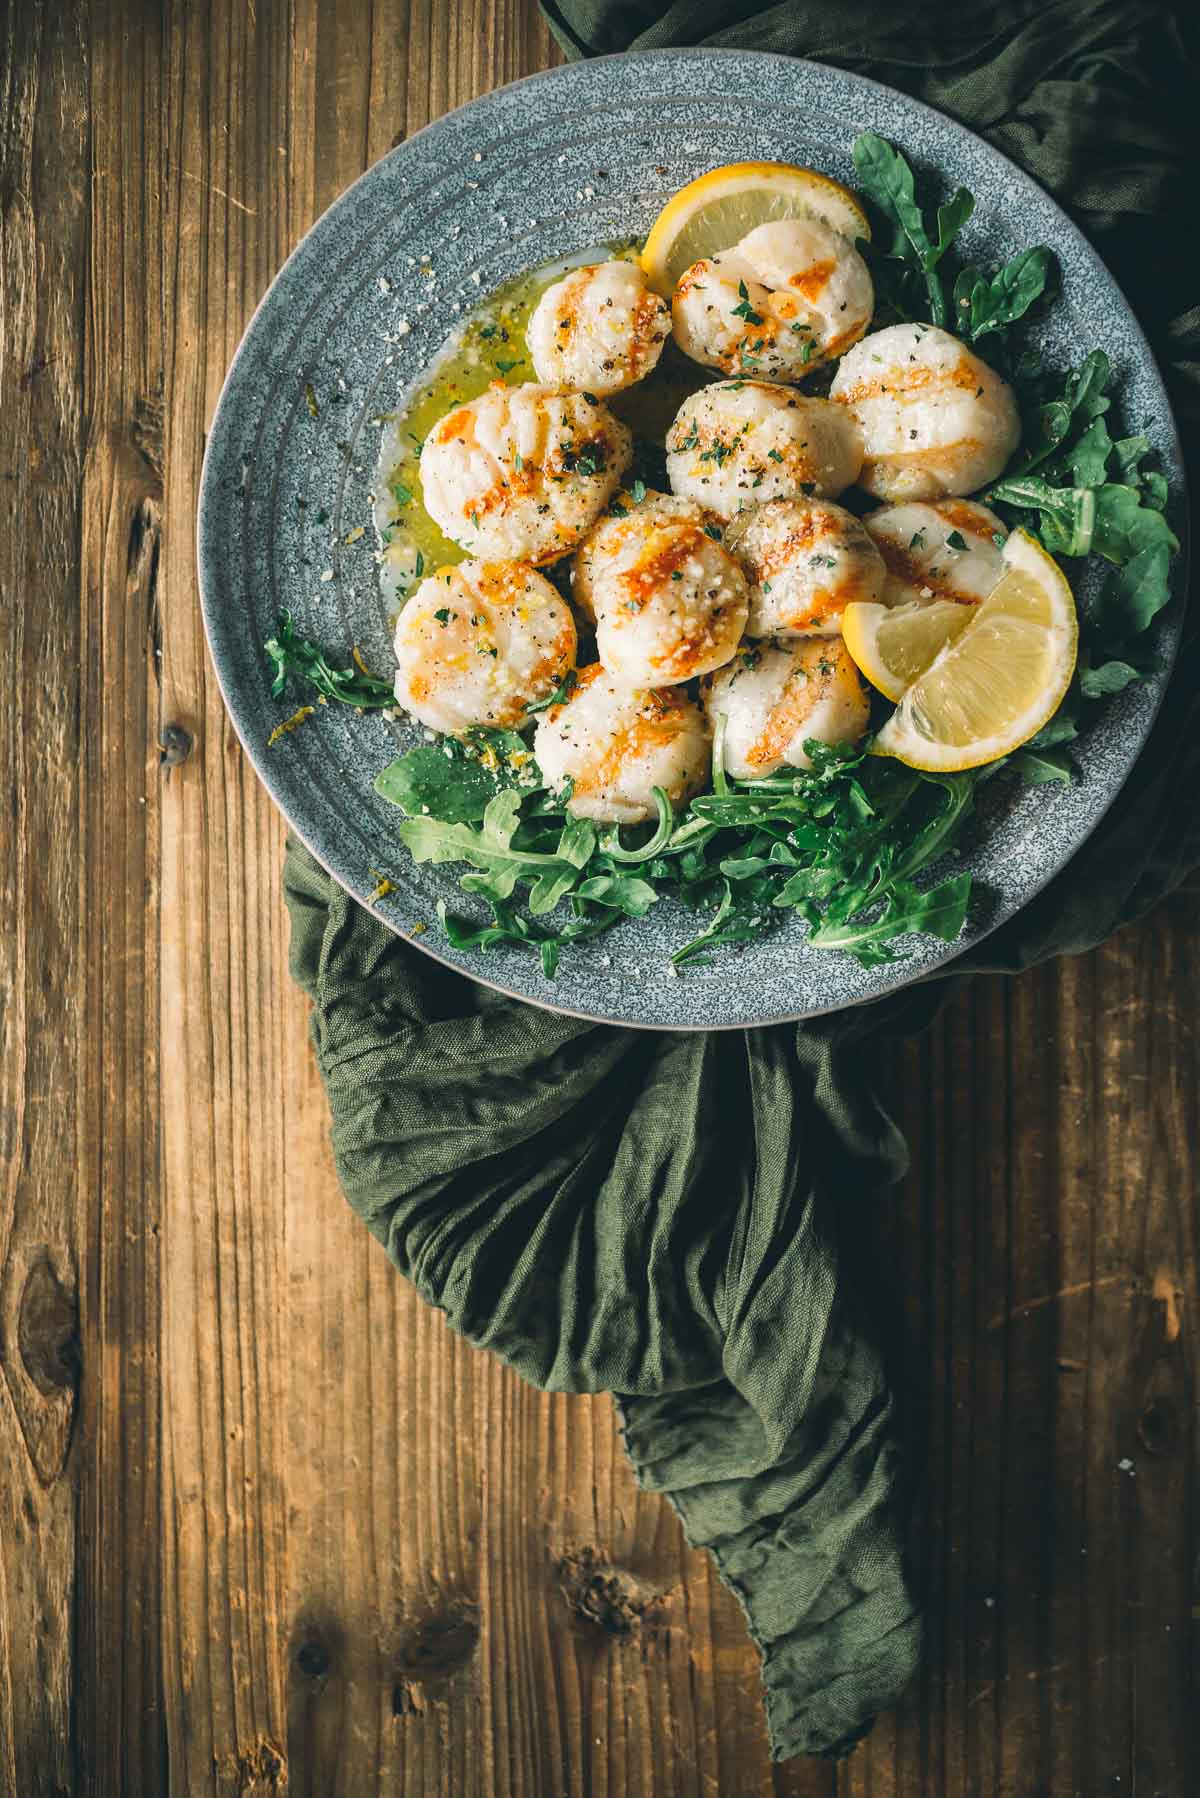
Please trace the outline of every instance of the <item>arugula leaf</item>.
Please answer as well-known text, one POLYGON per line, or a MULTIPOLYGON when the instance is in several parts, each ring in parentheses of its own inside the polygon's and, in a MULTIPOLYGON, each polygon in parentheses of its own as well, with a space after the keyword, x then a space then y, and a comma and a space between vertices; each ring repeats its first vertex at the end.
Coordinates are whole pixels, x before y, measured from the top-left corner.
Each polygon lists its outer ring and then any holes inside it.
POLYGON ((1087 355, 1077 369, 1068 374, 1062 396, 1042 405, 1037 413, 1035 440, 1028 442, 1014 469, 1023 472, 1041 465, 1084 433, 1090 423, 1108 411, 1111 403, 1106 396, 1112 377, 1112 366, 1105 351, 1098 349, 1087 355))
POLYGON ((968 190, 959 187, 948 201, 939 206, 937 213, 937 240, 933 252, 939 262, 974 212, 974 197, 968 190))
POLYGON ((1136 488, 1109 482, 1096 487, 1056 487, 1038 476, 1023 474, 1000 480, 984 498, 1040 513, 1037 534, 1051 554, 1080 557, 1093 552, 1113 563, 1119 572, 1109 580, 1089 620, 1093 633, 1110 649, 1144 630, 1170 598, 1169 561, 1180 545, 1161 511, 1143 502, 1136 488))
POLYGON ((664 789, 656 786, 652 790, 658 814, 655 831, 645 844, 634 850, 627 850, 621 845, 619 827, 606 832, 601 841, 601 847, 606 856, 619 863, 631 864, 650 861, 663 850, 670 839, 674 826, 674 815, 669 798, 664 789))
POLYGON ((1072 690, 1061 707, 1029 741, 1025 747, 1032 750, 1055 747, 1076 739, 1079 734, 1077 718, 1078 706, 1078 693, 1072 690))
POLYGON ((888 941, 897 935, 923 932, 951 942, 961 931, 965 922, 972 877, 965 873, 952 877, 926 893, 908 885, 896 885, 889 894, 885 910, 878 919, 818 926, 808 937, 811 947, 834 948, 851 951, 867 966, 895 959, 895 952, 887 948, 888 941))
POLYGON ((972 341, 992 332, 1002 330, 1022 317, 1045 290, 1051 267, 1051 251, 1039 246, 1018 253, 990 277, 971 265, 960 270, 953 287, 954 326, 972 341))
POLYGON ((589 900, 604 906, 617 909, 631 917, 643 917, 658 899, 658 892, 651 883, 640 877, 621 873, 607 873, 592 876, 582 882, 577 890, 580 899, 589 900))
POLYGON ((1103 416, 1097 416, 1088 426, 1069 451, 1069 465, 1076 487, 1098 487, 1104 483, 1109 459, 1114 448, 1103 416))
POLYGON ((1111 659, 1098 666, 1086 664, 1080 669, 1080 689, 1086 699, 1096 699, 1120 693, 1131 683, 1141 678, 1140 672, 1127 662, 1119 659, 1111 659))
POLYGON ((932 322, 945 327, 947 312, 944 290, 936 269, 943 255, 972 208, 963 189, 939 212, 937 241, 932 241, 916 198, 913 173, 905 158, 893 146, 873 132, 859 134, 852 149, 855 168, 865 192, 894 227, 892 258, 913 260, 924 275, 932 322))
POLYGON ((560 902, 573 887, 578 879, 578 869, 572 865, 565 868, 549 870, 538 877, 530 891, 528 905, 531 915, 543 915, 554 910, 560 902))
POLYGON ((407 817, 399 826, 399 835, 416 862, 441 863, 464 861, 483 871, 498 897, 509 897, 523 865, 556 860, 546 856, 520 856, 509 849, 519 818, 520 797, 510 788, 493 795, 486 805, 481 825, 477 828, 465 823, 452 823, 430 816, 407 817))
POLYGON ((1013 753, 1007 765, 1029 784, 1036 785, 1056 782, 1070 786, 1073 776, 1072 765, 1064 750, 1047 749, 1041 750, 1027 746, 1013 753))
POLYGON ((290 676, 314 688, 322 696, 361 710, 389 708, 396 704, 395 692, 391 682, 372 676, 357 665, 343 670, 333 667, 317 644, 296 634, 290 612, 282 609, 277 616, 276 634, 263 644, 264 651, 275 671, 271 686, 272 697, 283 696, 290 676))
POLYGON ((588 820, 571 817, 564 824, 555 852, 556 857, 578 870, 584 868, 591 858, 596 846, 596 827, 588 820))
POLYGON ((488 803, 503 784, 495 773, 476 760, 449 754, 441 744, 419 744, 385 767, 374 781, 375 792, 410 815, 426 813, 453 824, 481 821, 488 803))

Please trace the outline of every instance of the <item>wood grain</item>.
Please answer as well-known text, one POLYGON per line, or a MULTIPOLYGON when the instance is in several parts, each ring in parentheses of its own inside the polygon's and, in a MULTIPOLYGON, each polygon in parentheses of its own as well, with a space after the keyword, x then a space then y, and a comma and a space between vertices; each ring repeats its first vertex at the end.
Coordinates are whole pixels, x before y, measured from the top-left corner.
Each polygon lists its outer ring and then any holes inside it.
POLYGON ((0 1794, 373 1794, 458 1798, 889 1798, 1128 1792, 1183 1798, 1196 1790, 1195 1331, 1200 952, 1193 892, 1086 959, 963 989, 925 1039, 888 1055, 893 1106, 913 1139, 913 1171, 865 1231, 882 1313, 892 1312, 923 1483, 913 1549, 930 1601, 930 1654, 918 1688, 843 1767, 769 1764, 753 1651, 736 1605, 662 1505, 635 1490, 608 1400, 539 1396, 464 1345, 415 1299, 339 1199, 302 1004, 289 984, 278 876, 283 831, 225 720, 202 640, 191 543, 203 436, 239 334, 276 268, 319 211, 371 161, 445 109, 558 58, 531 1, 215 0, 209 5, 0 3, 0 891, 0 1636, 0 1794))

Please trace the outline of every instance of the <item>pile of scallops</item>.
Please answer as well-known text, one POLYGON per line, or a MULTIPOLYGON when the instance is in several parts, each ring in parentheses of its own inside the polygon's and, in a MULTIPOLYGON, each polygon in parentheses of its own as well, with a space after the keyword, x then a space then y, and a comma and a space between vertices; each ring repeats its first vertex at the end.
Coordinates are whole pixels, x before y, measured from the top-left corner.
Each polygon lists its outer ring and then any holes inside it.
POLYGON ((546 781, 575 815, 616 824, 653 818, 657 785, 679 806, 708 782, 714 721, 722 715, 725 771, 740 780, 808 766, 805 742, 854 742, 868 727, 868 692, 840 637, 841 615, 849 602, 978 604, 1000 578, 1002 521, 967 496, 997 477, 1018 443, 1018 417, 1011 389, 952 334, 907 323, 869 332, 875 302, 870 274, 855 245, 821 221, 796 219, 759 225, 731 249, 687 269, 667 306, 629 260, 575 268, 543 294, 526 333, 537 382, 492 388, 446 415, 427 436, 419 465, 427 512, 471 557, 424 580, 404 607, 396 629, 397 701, 415 720, 441 733, 521 726, 537 711, 534 755, 546 781), (665 438, 669 493, 622 487, 633 453, 630 433, 604 402, 653 371, 669 334, 689 358, 722 374, 683 402, 665 438), (538 569, 571 553, 571 604, 538 569), (862 519, 836 502, 852 484, 882 503, 862 519), (836 359, 827 398, 804 392, 798 383, 836 359), (594 634, 596 659, 578 667, 580 637, 594 634))

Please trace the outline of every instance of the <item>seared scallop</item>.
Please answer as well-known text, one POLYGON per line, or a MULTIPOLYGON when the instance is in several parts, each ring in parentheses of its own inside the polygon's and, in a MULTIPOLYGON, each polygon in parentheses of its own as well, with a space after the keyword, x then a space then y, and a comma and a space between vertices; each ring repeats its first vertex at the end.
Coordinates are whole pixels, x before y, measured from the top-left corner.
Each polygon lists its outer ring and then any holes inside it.
POLYGON ((526 338, 537 379, 606 396, 636 383, 655 367, 671 327, 666 303, 650 290, 639 264, 619 259, 573 270, 543 293, 527 326, 526 338))
POLYGON ((478 398, 452 411, 435 425, 424 441, 419 465, 425 508, 441 530, 481 559, 547 562, 572 549, 603 511, 627 467, 631 452, 630 432, 603 406, 577 394, 534 383, 509 387, 497 381, 478 398))
POLYGON ((692 265, 679 280, 671 305, 675 339, 690 358, 733 374, 751 374, 770 380, 797 380, 823 362, 843 353, 868 329, 874 305, 873 285, 866 264, 850 241, 817 219, 792 219, 765 223, 750 231, 734 248, 692 265))
POLYGON ((577 553, 574 590, 597 620, 597 647, 601 662, 615 683, 631 687, 674 685, 719 667, 733 656, 747 623, 747 583, 739 565, 721 545, 721 527, 692 502, 650 492, 623 514, 604 519, 577 553))
POLYGON ((523 564, 467 561, 426 578, 400 612, 395 634, 397 703, 418 722, 443 733, 458 734, 480 726, 512 728, 526 722, 529 705, 552 694, 575 664, 576 630, 569 608, 546 578, 523 564))
POLYGON ((860 521, 845 509, 827 500, 773 500, 739 515, 727 528, 726 543, 750 579, 749 633, 752 637, 838 635, 843 610, 851 601, 879 601, 886 577, 883 558, 860 521))
MULTIPOLYGON (((571 572, 571 596, 576 605, 591 622, 596 620, 596 605, 593 593, 594 569, 606 569, 613 543, 612 526, 636 514, 644 518, 651 514, 660 521, 673 520, 696 522, 709 527, 718 542, 724 537, 724 527, 715 516, 692 501, 646 488, 639 483, 636 495, 626 488, 614 496, 603 517, 581 543, 574 557, 571 572)), ((617 533, 617 541, 621 541, 625 533, 617 533)))
POLYGON ((615 683, 599 663, 581 670, 576 687, 568 700, 552 707, 540 717, 534 740, 534 756, 548 786, 557 792, 572 782, 566 808, 572 815, 615 824, 640 822, 656 816, 653 787, 662 787, 677 809, 703 784, 709 767, 709 738, 700 707, 676 688, 632 690, 615 683))
POLYGON ((786 386, 756 381, 734 381, 709 385, 684 401, 666 436, 667 466, 672 490, 728 520, 744 507, 772 499, 813 495, 833 499, 857 478, 862 458, 861 434, 849 412, 827 400, 807 397, 786 386))
POLYGON ((829 397, 852 413, 862 430, 864 459, 858 482, 865 490, 885 500, 917 500, 969 494, 998 477, 1016 447, 1020 431, 1016 402, 1009 386, 957 338, 940 328, 919 324, 898 324, 866 336, 848 352, 838 368, 829 397))
POLYGON ((854 743, 865 733, 869 719, 869 701, 859 673, 840 639, 806 638, 782 644, 748 642, 732 663, 705 682, 704 702, 711 724, 724 715, 723 761, 728 776, 746 780, 767 776, 784 765, 803 769, 812 766, 804 746, 809 739, 828 744, 854 743))
POLYGON ((986 506, 963 498, 881 507, 862 521, 886 563, 887 578, 881 599, 890 606, 922 601, 947 600, 976 604, 987 598, 1005 570, 1002 549, 1008 532, 1002 520, 986 506))

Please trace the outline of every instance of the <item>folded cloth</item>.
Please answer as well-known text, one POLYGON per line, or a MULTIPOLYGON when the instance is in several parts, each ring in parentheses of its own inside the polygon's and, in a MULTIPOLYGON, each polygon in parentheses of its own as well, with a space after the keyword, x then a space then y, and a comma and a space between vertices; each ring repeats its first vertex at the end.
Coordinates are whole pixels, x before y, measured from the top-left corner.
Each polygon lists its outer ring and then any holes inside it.
MULTIPOLYGON (((921 1027, 943 999, 949 980, 937 977, 876 1004, 803 1024, 727 1034, 659 1035, 601 1027, 502 998, 419 954, 351 900, 295 842, 284 868, 293 975, 313 999, 312 1036, 330 1102, 337 1169, 349 1200, 420 1294, 465 1335, 544 1389, 614 1392, 639 1480, 672 1500, 691 1542, 710 1547, 761 1651, 773 1754, 843 1755, 903 1692, 920 1657, 921 1617, 904 1565, 905 1516, 894 1402, 886 1384, 871 1308, 839 1273, 839 1232, 861 1227, 863 1197, 904 1170, 904 1140, 872 1094, 869 1041, 921 1027)), ((719 0, 655 9, 620 0, 560 0, 545 11, 570 54, 704 40, 814 55, 872 74, 957 114, 1026 165, 1090 229, 1138 307, 1174 377, 1176 401, 1194 422, 1200 410, 1200 308, 1180 221, 1195 67, 1190 23, 1167 7, 1030 1, 909 7, 865 0, 834 7, 790 0, 761 11, 719 0)), ((1196 777, 1197 646, 1192 638, 1146 752, 1106 822, 1043 895, 949 970, 1020 969, 1053 954, 1082 951, 1153 905, 1200 859, 1200 817, 1178 797, 1196 777)))

